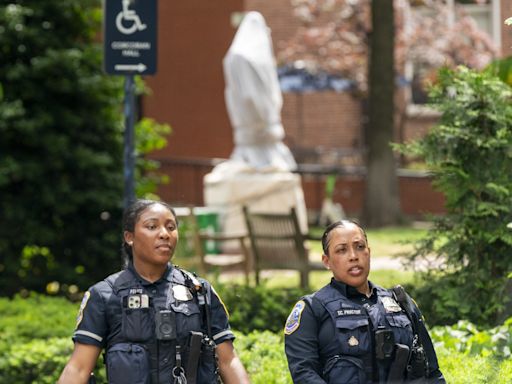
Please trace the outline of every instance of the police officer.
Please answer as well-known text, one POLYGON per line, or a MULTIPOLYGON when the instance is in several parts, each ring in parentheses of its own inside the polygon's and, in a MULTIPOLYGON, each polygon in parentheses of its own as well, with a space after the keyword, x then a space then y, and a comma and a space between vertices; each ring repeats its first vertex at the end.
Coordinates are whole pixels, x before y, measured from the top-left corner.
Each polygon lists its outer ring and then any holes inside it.
POLYGON ((75 344, 73 353, 62 373, 58 383, 87 383, 101 350, 105 350, 104 356, 109 383, 135 384, 204 383, 218 383, 217 368, 224 383, 249 383, 248 377, 233 347, 232 341, 234 337, 229 325, 227 311, 219 297, 207 282, 169 263, 178 242, 177 220, 174 210, 166 203, 149 200, 137 200, 125 213, 123 250, 128 263, 126 268, 91 287, 85 294, 79 312, 73 339, 75 344))
POLYGON ((322 238, 323 255, 322 260, 326 268, 332 271, 333 277, 330 283, 318 291, 299 300, 288 317, 285 327, 285 350, 293 382, 310 384, 323 383, 350 384, 415 382, 424 383, 446 383, 439 368, 435 352, 419 311, 412 301, 408 301, 409 307, 402 303, 403 295, 382 288, 368 281, 370 266, 370 252, 365 231, 353 221, 342 220, 327 226, 322 238))

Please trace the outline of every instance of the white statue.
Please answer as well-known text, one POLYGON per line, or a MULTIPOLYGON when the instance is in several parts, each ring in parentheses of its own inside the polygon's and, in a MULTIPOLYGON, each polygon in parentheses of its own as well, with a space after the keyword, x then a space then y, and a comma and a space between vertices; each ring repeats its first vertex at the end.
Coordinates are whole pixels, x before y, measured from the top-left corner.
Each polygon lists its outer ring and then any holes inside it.
POLYGON ((243 19, 231 45, 223 61, 224 73, 226 85, 225 92, 225 99, 229 116, 233 129, 235 147, 230 157, 231 161, 221 167, 222 168, 253 168, 259 171, 288 171, 296 169, 296 163, 289 149, 282 141, 285 135, 281 120, 282 96, 280 88, 270 32, 261 14, 257 12, 249 12, 243 19))
POLYGON ((295 206, 302 230, 307 231, 307 217, 300 175, 290 172, 296 169, 297 165, 290 150, 282 141, 285 135, 281 120, 282 96, 278 79, 270 32, 261 14, 257 12, 249 12, 243 19, 223 62, 226 86, 225 99, 230 120, 233 128, 235 145, 229 160, 218 165, 204 177, 204 199, 206 205, 217 210, 220 215, 221 226, 225 232, 230 234, 246 232, 241 207, 246 204, 252 211, 265 211, 276 212, 289 211, 290 207, 295 206))

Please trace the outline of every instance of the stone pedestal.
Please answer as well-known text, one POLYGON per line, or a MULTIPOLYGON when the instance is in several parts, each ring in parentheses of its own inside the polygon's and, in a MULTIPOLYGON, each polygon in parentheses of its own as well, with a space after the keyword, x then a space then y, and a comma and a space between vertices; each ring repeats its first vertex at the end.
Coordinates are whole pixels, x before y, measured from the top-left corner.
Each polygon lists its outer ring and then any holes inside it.
POLYGON ((301 228, 305 234, 308 230, 307 213, 305 204, 300 175, 289 172, 242 172, 229 175, 213 172, 204 176, 204 197, 205 205, 214 209, 219 213, 220 226, 224 234, 247 234, 242 208, 244 205, 248 206, 250 211, 271 212, 288 212, 291 207, 295 207, 301 228))

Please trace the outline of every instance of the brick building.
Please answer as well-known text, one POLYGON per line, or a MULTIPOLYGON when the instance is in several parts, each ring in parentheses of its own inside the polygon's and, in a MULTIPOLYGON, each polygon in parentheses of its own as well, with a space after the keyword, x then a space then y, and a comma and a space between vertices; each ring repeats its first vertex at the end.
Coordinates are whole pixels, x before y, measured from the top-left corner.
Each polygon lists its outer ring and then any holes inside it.
MULTIPOLYGON (((219 2, 201 0, 159 1, 158 75, 145 78, 152 92, 141 101, 142 114, 170 124, 172 131, 167 148, 154 154, 154 158, 161 161, 161 170, 171 176, 170 184, 160 187, 161 197, 175 204, 202 204, 202 176, 209 171, 216 160, 228 158, 233 148, 232 131, 224 102, 224 82, 222 60, 230 45, 236 30, 236 19, 244 12, 254 10, 261 12, 272 31, 275 51, 279 49, 279 42, 286 40, 294 34, 300 24, 291 11, 290 0, 226 0, 219 2)), ((300 163, 333 165, 339 170, 334 199, 342 204, 347 214, 356 215, 360 212, 364 194, 364 175, 346 171, 361 163, 362 155, 361 121, 364 117, 360 101, 349 94, 330 91, 305 93, 283 93, 282 121, 287 135, 285 140, 300 163)), ((424 212, 443 213, 443 196, 431 189, 429 178, 400 171, 400 189, 402 210, 408 215, 418 215, 424 212)), ((502 21, 512 14, 512 2, 505 0, 488 0, 488 27, 501 47, 503 56, 510 54, 512 45, 512 28, 505 28, 502 21)), ((432 114, 411 112, 403 125, 397 124, 397 141, 421 136, 437 119, 432 114)), ((325 174, 311 171, 302 175, 307 207, 312 210, 319 210, 323 197, 325 174)))

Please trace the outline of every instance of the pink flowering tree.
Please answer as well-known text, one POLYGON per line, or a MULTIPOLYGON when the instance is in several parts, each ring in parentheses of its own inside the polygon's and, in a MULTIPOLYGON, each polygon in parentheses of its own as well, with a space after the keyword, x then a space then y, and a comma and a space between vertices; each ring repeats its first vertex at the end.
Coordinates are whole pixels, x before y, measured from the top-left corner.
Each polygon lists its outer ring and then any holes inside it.
POLYGON ((442 66, 454 67, 461 64, 473 68, 482 68, 497 56, 497 51, 489 36, 478 29, 476 22, 458 7, 449 7, 441 0, 331 0, 292 0, 295 13, 302 23, 294 37, 288 41, 278 43, 278 60, 281 65, 298 63, 311 73, 323 71, 351 80, 354 85, 354 96, 366 101, 368 106, 368 122, 364 127, 367 178, 363 219, 368 226, 380 226, 397 223, 401 218, 399 203, 395 158, 389 144, 394 140, 394 116, 398 111, 402 119, 405 115, 404 107, 395 105, 395 89, 396 79, 405 73, 406 63, 412 63, 416 69, 421 69, 419 81, 424 85, 435 81, 437 69, 442 66), (423 6, 423 12, 417 12, 417 5, 423 6))

